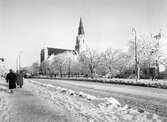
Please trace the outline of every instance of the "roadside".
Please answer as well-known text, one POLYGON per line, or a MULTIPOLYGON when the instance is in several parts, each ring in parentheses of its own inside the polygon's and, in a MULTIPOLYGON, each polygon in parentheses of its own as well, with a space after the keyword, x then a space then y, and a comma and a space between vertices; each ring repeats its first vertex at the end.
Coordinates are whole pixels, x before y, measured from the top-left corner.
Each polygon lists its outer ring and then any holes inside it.
POLYGON ((79 81, 59 80, 37 79, 33 79, 42 83, 46 83, 51 84, 55 86, 58 86, 71 89, 78 91, 82 91, 88 94, 90 94, 99 97, 113 97, 123 104, 127 104, 128 106, 146 111, 153 113, 155 113, 162 116, 167 116, 167 102, 166 104, 167 98, 167 90, 165 89, 161 89, 145 87, 134 86, 122 85, 109 84, 105 84, 94 82, 79 81))
POLYGON ((7 90, 7 86, 4 81, 1 80, 0 88, 2 92, 0 92, 0 109, 1 107, 0 118, 1 122, 112 122, 146 122, 144 121, 151 122, 153 121, 158 122, 164 122, 165 119, 155 114, 150 113, 145 111, 136 110, 131 108, 126 105, 122 105, 115 99, 111 97, 105 98, 99 98, 85 93, 81 91, 76 91, 62 87, 54 86, 50 84, 45 84, 38 82, 29 80, 25 80, 23 88, 17 88, 13 94, 9 94, 7 90))
MULTIPOLYGON (((51 83, 47 81, 44 83, 38 82, 33 80, 29 80, 29 82, 36 85, 41 93, 46 95, 46 98, 48 98, 55 102, 60 101, 58 102, 64 103, 65 107, 72 113, 81 118, 86 117, 87 118, 85 122, 109 122, 113 121, 122 122, 128 121, 129 122, 153 122, 151 121, 159 122, 163 122, 167 120, 163 117, 160 117, 155 114, 152 114, 148 112, 139 110, 140 109, 134 109, 125 105, 120 105, 120 104, 117 100, 110 96, 110 97, 101 98, 93 96, 88 93, 86 93, 82 92, 82 89, 76 91, 76 90, 65 87, 60 87, 59 85, 55 85, 49 84, 51 83)), ((82 119, 85 120, 85 119, 86 118, 82 119)))
POLYGON ((49 101, 41 99, 41 98, 34 94, 30 91, 25 88, 26 86, 25 84, 22 89, 18 88, 16 89, 12 95, 12 93, 8 93, 8 89, 6 84, 4 80, 1 79, 0 82, 0 91, 1 89, 0 96, 0 122, 72 122, 70 115, 67 111, 60 106, 55 105, 50 103, 49 101))
POLYGON ((94 79, 87 77, 88 78, 84 77, 49 77, 45 76, 47 77, 41 76, 43 77, 38 76, 36 77, 30 77, 33 79, 45 79, 60 80, 65 80, 80 81, 94 82, 105 83, 113 84, 126 85, 137 86, 146 87, 159 88, 163 89, 167 89, 167 80, 157 80, 145 79, 141 79, 137 81, 135 80, 137 79, 129 79, 113 78, 92 78, 94 79))

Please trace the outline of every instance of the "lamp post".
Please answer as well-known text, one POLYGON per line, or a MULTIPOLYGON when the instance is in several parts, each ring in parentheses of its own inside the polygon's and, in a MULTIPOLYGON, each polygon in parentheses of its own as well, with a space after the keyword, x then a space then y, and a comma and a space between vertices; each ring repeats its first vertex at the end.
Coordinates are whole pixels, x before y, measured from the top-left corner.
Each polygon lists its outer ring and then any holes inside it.
POLYGON ((20 51, 16 59, 16 70, 19 74, 21 67, 21 55, 22 51, 20 51))
POLYGON ((21 55, 19 55, 19 72, 20 74, 21 64, 21 55))
POLYGON ((156 79, 159 75, 159 54, 160 42, 159 42, 162 36, 162 32, 160 32, 163 30, 160 30, 160 31, 156 36, 155 34, 154 38, 157 42, 156 43, 156 47, 155 52, 156 58, 155 62, 156 70, 155 72, 156 76, 155 75, 156 79))
POLYGON ((134 28, 132 28, 132 32, 134 32, 135 36, 134 43, 135 41, 135 69, 136 79, 136 83, 138 81, 139 77, 139 63, 137 57, 137 42, 136 29, 134 28))

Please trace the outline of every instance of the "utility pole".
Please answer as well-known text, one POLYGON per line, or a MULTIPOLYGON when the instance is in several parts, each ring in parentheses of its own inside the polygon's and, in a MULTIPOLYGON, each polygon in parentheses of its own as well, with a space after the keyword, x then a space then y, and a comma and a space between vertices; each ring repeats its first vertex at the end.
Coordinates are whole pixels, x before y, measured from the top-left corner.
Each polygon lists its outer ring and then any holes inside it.
POLYGON ((157 42, 156 41, 156 46, 155 53, 156 57, 155 66, 156 66, 155 73, 155 77, 158 78, 159 74, 159 52, 160 44, 159 43, 161 42, 159 42, 162 36, 162 33, 160 29, 160 31, 156 36, 155 34, 154 38, 157 42))
POLYGON ((132 28, 132 32, 134 32, 135 36, 134 43, 135 41, 135 68, 136 82, 137 82, 139 78, 139 65, 138 67, 139 63, 137 57, 137 43, 136 30, 135 28, 132 28))
POLYGON ((16 70, 19 74, 21 67, 21 55, 22 51, 20 51, 16 59, 16 70))
POLYGON ((19 53, 19 72, 20 74, 21 66, 21 57, 19 53))
POLYGON ((18 70, 18 57, 16 57, 16 73, 18 70))

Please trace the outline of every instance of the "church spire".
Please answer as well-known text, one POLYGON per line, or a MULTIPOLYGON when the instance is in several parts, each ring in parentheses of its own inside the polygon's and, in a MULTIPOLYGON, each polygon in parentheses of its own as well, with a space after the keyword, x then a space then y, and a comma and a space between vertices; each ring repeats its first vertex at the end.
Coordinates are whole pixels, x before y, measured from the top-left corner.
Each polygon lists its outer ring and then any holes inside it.
POLYGON ((85 34, 84 31, 82 20, 81 16, 80 19, 80 21, 78 31, 78 35, 84 35, 85 34))
POLYGON ((76 38, 76 42, 75 49, 76 50, 78 54, 86 49, 85 40, 85 34, 82 21, 82 19, 80 16, 80 20, 78 30, 78 34, 76 38))

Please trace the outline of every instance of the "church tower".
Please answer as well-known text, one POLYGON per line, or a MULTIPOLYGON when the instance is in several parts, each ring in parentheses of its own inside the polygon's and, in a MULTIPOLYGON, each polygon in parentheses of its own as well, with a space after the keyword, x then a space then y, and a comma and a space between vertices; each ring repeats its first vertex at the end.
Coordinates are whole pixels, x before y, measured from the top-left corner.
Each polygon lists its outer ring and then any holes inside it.
POLYGON ((82 20, 80 17, 80 21, 78 29, 78 34, 76 38, 76 42, 75 49, 76 50, 78 54, 86 49, 85 38, 85 34, 83 26, 82 20))

